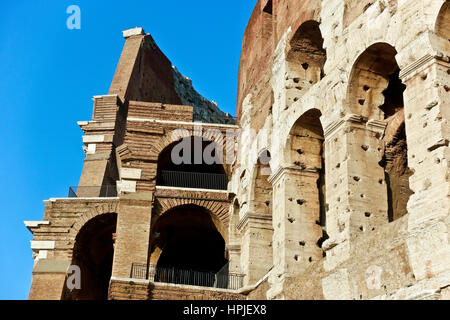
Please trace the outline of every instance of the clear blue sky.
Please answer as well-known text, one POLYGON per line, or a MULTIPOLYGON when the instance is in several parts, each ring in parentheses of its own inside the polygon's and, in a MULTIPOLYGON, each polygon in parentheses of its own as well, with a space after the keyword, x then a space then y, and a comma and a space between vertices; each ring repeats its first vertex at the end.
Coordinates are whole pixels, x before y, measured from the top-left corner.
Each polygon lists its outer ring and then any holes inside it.
POLYGON ((0 246, 0 299, 26 299, 30 285, 33 260, 30 246, 31 234, 23 225, 23 220, 42 220, 44 211, 43 200, 52 197, 66 197, 69 186, 77 184, 82 168, 83 159, 81 131, 75 122, 91 119, 93 95, 107 94, 124 42, 121 31, 139 26, 152 35, 161 49, 181 72, 192 79, 196 89, 207 98, 218 102, 223 111, 235 114, 237 74, 243 32, 256 0, 234 0, 223 2, 207 0, 186 1, 178 0, 158 1, 154 0, 102 1, 67 1, 63 0, 45 1, 41 0, 25 1, 0 1, 0 24, 0 94, 2 106, 2 118, 0 188, 1 201, 0 246), (73 3, 81 8, 81 30, 68 30, 66 26, 66 8, 73 3))

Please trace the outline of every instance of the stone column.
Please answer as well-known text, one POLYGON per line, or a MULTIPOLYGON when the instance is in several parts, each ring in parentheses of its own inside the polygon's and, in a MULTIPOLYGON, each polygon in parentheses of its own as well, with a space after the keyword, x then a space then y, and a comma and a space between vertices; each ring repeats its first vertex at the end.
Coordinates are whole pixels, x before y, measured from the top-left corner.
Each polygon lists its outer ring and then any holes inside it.
POLYGON ((406 130, 408 146, 408 164, 414 173, 410 178, 410 187, 414 192, 408 203, 409 224, 408 228, 409 234, 407 242, 410 262, 416 279, 420 280, 432 277, 450 269, 450 249, 448 244, 450 203, 449 194, 449 166, 450 152, 449 148, 450 132, 450 63, 442 57, 437 57, 426 55, 402 70, 400 76, 407 87, 404 93, 406 130))
POLYGON ((120 195, 117 225, 117 231, 116 229, 117 239, 115 245, 113 264, 112 278, 130 278, 132 265, 134 263, 147 264, 149 252, 150 230, 152 206, 152 193, 138 193, 134 194, 124 194, 120 195))
POLYGON ((226 248, 228 254, 229 264, 229 272, 234 273, 241 274, 242 272, 240 264, 241 258, 240 259, 241 252, 241 248, 240 241, 241 237, 237 227, 239 223, 239 206, 236 202, 236 204, 230 206, 230 217, 228 235, 228 240, 226 248))
POLYGON ((273 243, 273 260, 274 268, 269 279, 271 287, 267 294, 268 299, 284 299, 284 285, 286 278, 302 273, 314 261, 320 260, 323 254, 317 243, 322 236, 322 229, 319 222, 320 210, 317 182, 320 172, 296 167, 281 168, 269 178, 273 186, 273 226, 274 230, 273 243))
POLYGON ((240 221, 238 228, 241 234, 240 256, 242 272, 246 275, 244 281, 244 285, 250 285, 254 284, 262 278, 269 270, 272 266, 273 261, 272 256, 272 240, 273 234, 272 221, 272 217, 267 215, 262 215, 258 213, 251 212, 247 212, 243 218, 240 221))
POLYGON ((323 243, 323 248, 326 252, 325 269, 330 270, 350 257, 350 239, 363 234, 372 232, 380 225, 388 223, 388 203, 384 169, 379 164, 383 157, 384 147, 382 139, 385 127, 384 121, 371 120, 367 121, 361 117, 354 115, 350 115, 343 119, 337 121, 326 128, 325 133, 326 189, 327 212, 326 217, 326 228, 329 239, 323 243))

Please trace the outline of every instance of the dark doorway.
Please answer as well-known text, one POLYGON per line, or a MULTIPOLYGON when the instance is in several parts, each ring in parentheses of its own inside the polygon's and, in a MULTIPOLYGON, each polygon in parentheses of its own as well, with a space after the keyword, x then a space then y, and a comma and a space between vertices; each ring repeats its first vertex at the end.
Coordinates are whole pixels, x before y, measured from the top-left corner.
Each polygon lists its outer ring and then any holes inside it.
POLYGON ((86 223, 77 235, 73 253, 72 264, 79 267, 81 272, 81 289, 65 290, 64 299, 71 300, 107 300, 108 296, 109 283, 111 276, 114 250, 113 235, 116 231, 117 213, 109 213, 97 216, 86 223))
POLYGON ((184 205, 176 208, 167 213, 159 219, 155 226, 154 230, 158 235, 157 241, 158 247, 162 248, 162 252, 156 267, 155 281, 194 285, 213 286, 215 280, 214 276, 226 265, 227 261, 225 257, 225 242, 217 227, 218 222, 213 220, 211 214, 201 207, 193 205, 184 205))

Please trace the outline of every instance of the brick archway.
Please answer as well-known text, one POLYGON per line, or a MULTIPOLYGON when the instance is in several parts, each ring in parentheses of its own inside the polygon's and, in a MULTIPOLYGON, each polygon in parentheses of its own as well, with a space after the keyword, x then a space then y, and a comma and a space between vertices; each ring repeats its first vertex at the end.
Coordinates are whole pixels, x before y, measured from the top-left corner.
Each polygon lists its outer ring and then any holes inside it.
POLYGON ((75 223, 70 230, 69 234, 70 238, 75 239, 79 232, 83 227, 87 223, 92 219, 100 215, 111 213, 118 213, 118 200, 113 202, 107 203, 90 208, 89 210, 79 217, 75 223))
MULTIPOLYGON (((156 268, 163 258, 163 264, 168 255, 173 258, 173 250, 180 250, 180 247, 189 243, 193 245, 191 249, 195 249, 199 244, 199 250, 204 250, 205 248, 214 249, 211 253, 215 256, 214 260, 219 263, 215 267, 222 267, 225 262, 226 251, 227 240, 227 230, 217 216, 203 204, 203 205, 196 204, 192 202, 178 202, 179 204, 172 203, 172 204, 164 207, 159 204, 157 207, 160 214, 155 217, 152 222, 152 246, 150 252, 149 260, 151 265, 156 268), (221 255, 222 255, 218 262, 216 258, 221 255), (200 238, 204 238, 201 242, 197 242, 200 238), (220 251, 221 245, 223 247, 220 251)), ((193 260, 182 260, 189 264, 193 264, 193 260)), ((183 250, 178 253, 182 255, 187 252, 183 250)), ((200 257, 199 255, 199 261, 204 261, 200 257)), ((206 257, 204 254, 200 256, 206 257)), ((196 263, 203 263, 197 261, 196 263)))
POLYGON ((220 222, 220 225, 216 225, 218 230, 226 242, 228 239, 228 235, 229 213, 230 203, 227 201, 207 200, 192 197, 192 198, 187 197, 185 198, 177 198, 157 198, 158 204, 154 213, 155 218, 152 222, 153 226, 159 218, 163 216, 168 212, 178 207, 186 205, 195 205, 200 207, 208 211, 215 218, 220 222))

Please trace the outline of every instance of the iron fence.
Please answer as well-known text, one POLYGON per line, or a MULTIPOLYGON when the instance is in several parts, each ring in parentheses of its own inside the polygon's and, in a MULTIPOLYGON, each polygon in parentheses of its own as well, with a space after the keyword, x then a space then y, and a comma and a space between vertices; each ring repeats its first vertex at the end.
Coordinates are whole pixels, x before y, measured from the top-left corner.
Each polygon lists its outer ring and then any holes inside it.
POLYGON ((243 283, 244 275, 232 273, 228 273, 228 266, 225 273, 223 268, 218 273, 212 272, 201 271, 182 269, 171 267, 157 267, 151 264, 148 269, 146 264, 132 263, 131 278, 136 279, 146 279, 155 282, 168 283, 218 288, 237 290, 243 287, 243 283))
POLYGON ((158 185, 163 186, 190 188, 210 189, 217 190, 227 190, 228 181, 226 174, 199 173, 193 172, 170 171, 162 170, 159 174, 158 185))
POLYGON ((117 189, 115 185, 105 185, 101 186, 75 186, 69 187, 68 197, 70 198, 87 197, 116 197, 117 195, 117 189))

